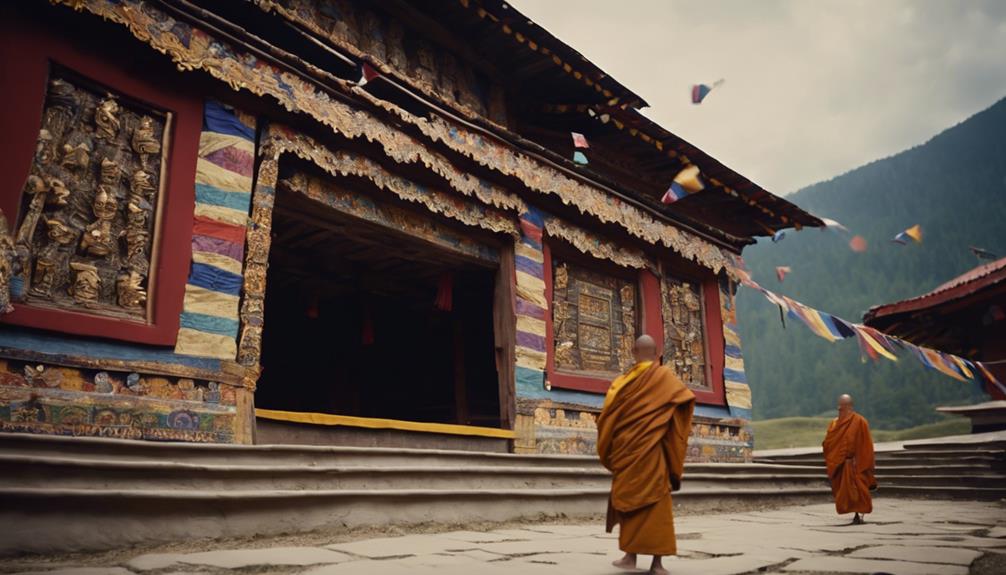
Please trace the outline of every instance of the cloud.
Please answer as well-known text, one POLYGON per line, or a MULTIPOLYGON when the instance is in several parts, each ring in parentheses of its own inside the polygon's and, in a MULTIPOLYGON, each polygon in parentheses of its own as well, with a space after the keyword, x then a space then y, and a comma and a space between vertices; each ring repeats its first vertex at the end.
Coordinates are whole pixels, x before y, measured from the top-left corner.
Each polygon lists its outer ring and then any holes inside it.
POLYGON ((643 113, 774 193, 784 194, 918 144, 1006 96, 1006 2, 995 0, 949 2, 840 0, 760 0, 636 0, 611 3, 597 0, 515 0, 513 5, 646 99, 652 106, 643 113), (709 83, 724 77, 727 82, 700 106, 691 105, 688 94, 692 83, 709 83))

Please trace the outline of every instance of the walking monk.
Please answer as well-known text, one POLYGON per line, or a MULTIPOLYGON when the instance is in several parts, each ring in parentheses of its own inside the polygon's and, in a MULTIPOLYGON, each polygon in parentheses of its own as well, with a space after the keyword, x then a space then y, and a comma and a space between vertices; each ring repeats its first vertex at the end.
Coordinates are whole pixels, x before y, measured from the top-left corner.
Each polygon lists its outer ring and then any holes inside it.
POLYGON ((867 420, 853 410, 853 399, 847 394, 839 397, 838 402, 839 416, 830 423, 823 446, 828 476, 831 484, 838 514, 855 513, 852 524, 861 524, 865 522, 860 514, 872 513, 872 501, 870 491, 876 489, 874 449, 867 420))
POLYGON ((671 492, 679 489, 694 406, 695 396, 669 368, 656 362, 656 346, 652 337, 643 334, 635 343, 634 352, 636 363, 631 370, 613 381, 606 395, 602 412, 598 419, 598 452, 601 462, 613 475, 607 514, 607 533, 619 524, 619 548, 627 554, 613 564, 618 568, 635 569, 638 554, 653 555, 650 574, 667 574, 661 563, 661 556, 676 554, 671 492))

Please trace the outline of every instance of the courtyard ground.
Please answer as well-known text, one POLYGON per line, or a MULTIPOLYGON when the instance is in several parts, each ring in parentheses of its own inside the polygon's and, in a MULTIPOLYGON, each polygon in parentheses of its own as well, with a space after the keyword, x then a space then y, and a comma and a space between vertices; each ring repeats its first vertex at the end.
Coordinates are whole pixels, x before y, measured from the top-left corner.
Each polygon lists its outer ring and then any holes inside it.
MULTIPOLYGON (((895 575, 953 575, 1006 573, 1006 503, 992 503, 889 499, 878 499, 866 525, 848 526, 849 516, 838 517, 832 505, 820 504, 713 515, 683 515, 676 522, 679 556, 664 562, 672 573, 703 575, 763 573, 889 573, 895 575)), ((601 523, 530 523, 482 531, 471 530, 351 539, 321 534, 258 540, 237 544, 192 541, 156 550, 122 550, 101 554, 52 557, 27 557, 5 561, 1 572, 75 575, 290 574, 330 575, 465 574, 557 574, 606 575, 620 572, 609 565, 619 557, 616 534, 606 534, 601 523)), ((649 557, 640 557, 640 568, 648 565, 649 557)))

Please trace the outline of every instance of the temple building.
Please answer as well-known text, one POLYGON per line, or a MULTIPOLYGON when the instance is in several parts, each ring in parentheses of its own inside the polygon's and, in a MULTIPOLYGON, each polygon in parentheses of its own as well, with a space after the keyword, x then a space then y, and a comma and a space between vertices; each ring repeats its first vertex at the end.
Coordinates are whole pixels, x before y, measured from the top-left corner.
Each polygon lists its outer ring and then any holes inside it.
MULTIPOLYGON (((864 323, 883 332, 920 345, 946 352, 974 361, 981 361, 998 381, 1006 381, 1006 257, 980 265, 924 294, 904 300, 872 307, 864 316, 864 323)), ((1006 394, 1006 390, 986 379, 984 390, 992 399, 999 401, 998 429, 1006 429, 1006 394)), ((941 411, 965 414, 974 410, 967 408, 940 408, 941 411)))
POLYGON ((757 185, 639 113, 646 101, 501 0, 446 0, 435 2, 323 0, 54 0, 4 3, 0 10, 0 79, 4 94, 0 249, 0 431, 167 441, 425 447, 525 453, 592 454, 595 449, 595 419, 610 379, 631 366, 632 341, 644 332, 656 337, 664 358, 699 397, 689 457, 697 461, 750 461, 750 399, 737 332, 732 261, 756 238, 784 228, 823 225, 820 220, 757 185), (685 173, 694 185, 676 202, 661 201, 673 181, 685 173))

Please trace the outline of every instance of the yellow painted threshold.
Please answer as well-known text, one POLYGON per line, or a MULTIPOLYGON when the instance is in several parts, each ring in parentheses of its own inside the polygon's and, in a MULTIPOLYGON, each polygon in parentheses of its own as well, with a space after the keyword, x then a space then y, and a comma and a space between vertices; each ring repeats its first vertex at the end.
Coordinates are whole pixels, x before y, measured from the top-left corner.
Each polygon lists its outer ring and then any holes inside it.
POLYGON ((375 429, 386 429, 455 435, 475 436, 508 439, 515 439, 515 431, 502 429, 452 424, 431 423, 327 414, 307 412, 294 412, 255 408, 255 417, 265 419, 319 425, 353 427, 375 429))

